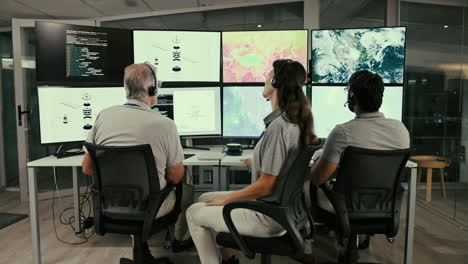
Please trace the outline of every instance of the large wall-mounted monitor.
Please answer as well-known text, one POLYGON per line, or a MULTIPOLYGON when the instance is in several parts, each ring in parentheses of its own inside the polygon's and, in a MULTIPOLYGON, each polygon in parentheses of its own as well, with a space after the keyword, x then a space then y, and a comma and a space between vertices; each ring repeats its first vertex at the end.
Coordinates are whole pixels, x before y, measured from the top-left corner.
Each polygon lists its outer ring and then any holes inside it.
MULTIPOLYGON (((326 138, 336 125, 344 123, 355 118, 355 113, 351 112, 345 104, 347 100, 347 92, 344 90, 345 86, 312 86, 312 98, 311 102, 314 121, 314 127, 316 135, 321 138, 326 138)), ((403 86, 387 86, 384 91, 383 102, 379 111, 383 113, 386 118, 396 119, 401 121, 402 117, 403 86)))
POLYGON ((135 30, 133 34, 134 48, 134 63, 142 63, 147 61, 156 65, 158 69, 158 76, 162 82, 179 82, 183 83, 190 82, 211 82, 220 83, 221 54, 221 32, 185 31, 155 30, 135 30))
POLYGON ((263 95, 264 86, 225 86, 223 89, 223 137, 241 137, 258 138, 265 128, 263 120, 266 116, 272 112, 272 108, 271 103, 264 98, 263 95))
POLYGON ((201 87, 179 88, 163 88, 158 91, 158 100, 157 105, 152 109, 159 112, 163 115, 174 120, 180 136, 200 136, 221 135, 221 103, 220 86, 216 87, 201 87))
POLYGON ((133 63, 132 40, 132 30, 63 24, 44 22, 36 22, 35 28, 37 41, 36 50, 36 77, 38 85, 63 86, 80 86, 84 87, 97 86, 113 86, 122 85, 125 67, 133 63))
POLYGON ((372 72, 377 73, 381 76, 385 84, 403 84, 405 63, 405 38, 406 27, 392 27, 388 28, 345 29, 316 30, 312 30, 312 83, 317 84, 328 84, 330 85, 347 83, 351 74, 360 70, 368 70, 372 72))
POLYGON ((99 112, 104 109, 116 105, 123 105, 126 101, 126 95, 125 88, 121 87, 60 87, 40 86, 38 89, 40 128, 41 144, 84 141, 92 127, 99 112))
POLYGON ((308 39, 308 30, 283 30, 281 31, 244 31, 222 32, 222 38, 223 60, 223 83, 263 83, 271 70, 273 61, 280 59, 291 59, 301 62, 307 71, 308 39))
MULTIPOLYGON (((258 138, 265 129, 264 118, 272 112, 272 108, 271 103, 264 98, 263 95, 264 86, 223 86, 223 137, 235 137, 258 138)), ((306 96, 306 85, 301 88, 306 96)))

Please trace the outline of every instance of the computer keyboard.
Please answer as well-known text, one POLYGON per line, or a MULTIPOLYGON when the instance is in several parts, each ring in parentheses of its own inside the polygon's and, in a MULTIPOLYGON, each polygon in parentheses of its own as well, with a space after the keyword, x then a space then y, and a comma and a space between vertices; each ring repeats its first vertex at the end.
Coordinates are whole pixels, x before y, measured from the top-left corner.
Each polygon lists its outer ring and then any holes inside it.
POLYGON ((184 159, 187 159, 191 157, 195 156, 195 154, 184 154, 184 159))

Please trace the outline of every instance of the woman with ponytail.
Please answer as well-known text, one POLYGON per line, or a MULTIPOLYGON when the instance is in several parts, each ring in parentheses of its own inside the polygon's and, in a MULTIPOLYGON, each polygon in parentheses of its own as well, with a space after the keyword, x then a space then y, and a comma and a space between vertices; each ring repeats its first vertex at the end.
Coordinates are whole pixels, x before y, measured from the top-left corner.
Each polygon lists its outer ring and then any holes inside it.
MULTIPOLYGON (((306 72, 303 66, 298 62, 290 60, 278 60, 273 63, 273 68, 266 80, 263 96, 271 102, 273 112, 264 118, 265 130, 253 152, 253 158, 244 160, 247 166, 252 169, 253 184, 239 191, 207 193, 200 196, 198 203, 192 205, 187 211, 187 219, 190 232, 198 252, 202 264, 209 263, 240 263, 231 249, 222 249, 222 259, 212 233, 229 232, 222 215, 223 206, 231 201, 242 200, 253 200, 267 196, 272 200, 279 195, 276 191, 275 184, 281 185, 284 180, 280 177, 280 171, 289 154, 300 150, 308 145, 317 143, 318 139, 313 132, 313 122, 309 102, 302 90, 306 77, 306 72)), ((282 234, 284 230, 278 223, 266 216, 247 209, 239 209, 232 212, 233 223, 243 223, 237 226, 240 234, 260 237, 274 237, 282 234)))

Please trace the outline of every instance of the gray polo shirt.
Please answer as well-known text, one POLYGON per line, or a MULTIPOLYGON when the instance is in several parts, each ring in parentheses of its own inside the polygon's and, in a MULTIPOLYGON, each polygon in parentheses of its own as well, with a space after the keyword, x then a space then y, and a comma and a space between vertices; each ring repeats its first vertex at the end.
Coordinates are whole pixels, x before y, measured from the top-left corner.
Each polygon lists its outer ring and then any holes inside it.
POLYGON ((88 136, 86 141, 95 144, 113 146, 123 146, 145 144, 150 144, 154 154, 161 188, 166 187, 166 181, 165 176, 167 167, 172 166, 183 161, 184 157, 177 130, 173 121, 150 109, 148 105, 136 100, 128 100, 127 104, 115 106, 102 110, 97 117, 94 125, 88 136))
MULTIPOLYGON (((290 151, 299 148, 300 129, 298 125, 288 122, 286 116, 278 109, 268 115, 264 120, 266 128, 253 152, 252 165, 252 183, 258 180, 262 172, 275 176, 279 176, 282 167, 290 151)), ((276 184, 279 184, 278 180, 276 184)))
POLYGON ((410 140, 408 130, 401 121, 385 118, 384 113, 369 113, 359 115, 354 119, 345 123, 337 125, 330 133, 326 141, 321 158, 330 162, 339 163, 342 154, 346 147, 351 146, 380 150, 388 150, 409 148, 410 144, 410 140))

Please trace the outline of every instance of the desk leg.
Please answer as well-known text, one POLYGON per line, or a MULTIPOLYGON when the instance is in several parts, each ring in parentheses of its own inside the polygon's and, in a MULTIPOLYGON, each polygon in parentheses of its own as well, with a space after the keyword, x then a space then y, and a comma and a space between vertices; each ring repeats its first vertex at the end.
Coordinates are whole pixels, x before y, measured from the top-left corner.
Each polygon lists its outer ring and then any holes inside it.
POLYGON ((221 166, 223 167, 221 167, 220 168, 220 176, 219 174, 220 180, 220 188, 219 186, 220 191, 228 191, 229 189, 228 169, 228 167, 221 166))
POLYGON ((416 168, 411 168, 411 174, 409 182, 408 190, 407 205, 406 230, 405 239, 405 257, 404 264, 412 264, 413 258, 413 253, 414 231, 415 208, 416 196, 416 184, 417 172, 416 168))
POLYGON ((81 233, 80 208, 81 210, 80 197, 78 175, 78 167, 72 167, 73 179, 73 190, 74 210, 74 214, 75 220, 74 225, 76 235, 77 234, 81 233))
POLYGON ((218 192, 216 191, 221 191, 221 185, 220 181, 221 177, 220 166, 212 166, 213 184, 212 190, 218 192))
POLYGON ((33 264, 41 264, 41 256, 40 235, 39 217, 38 210, 37 186, 37 179, 35 174, 36 172, 35 168, 28 168, 29 186, 30 213, 31 232, 32 238, 32 248, 33 264))

